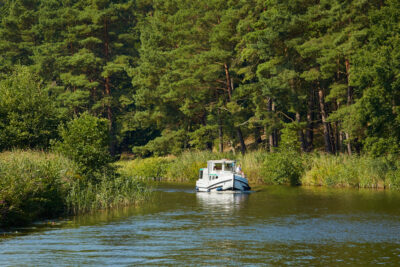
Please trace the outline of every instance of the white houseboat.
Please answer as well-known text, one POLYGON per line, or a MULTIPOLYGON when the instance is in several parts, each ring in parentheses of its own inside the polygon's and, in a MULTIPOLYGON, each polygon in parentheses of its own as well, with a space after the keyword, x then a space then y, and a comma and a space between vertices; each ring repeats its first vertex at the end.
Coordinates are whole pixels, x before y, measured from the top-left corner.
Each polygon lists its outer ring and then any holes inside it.
POLYGON ((244 176, 241 170, 236 170, 236 162, 233 160, 211 160, 207 162, 207 168, 200 169, 199 174, 199 178, 196 183, 196 190, 201 192, 222 191, 232 190, 233 191, 248 191, 251 189, 248 183, 248 181, 244 176))

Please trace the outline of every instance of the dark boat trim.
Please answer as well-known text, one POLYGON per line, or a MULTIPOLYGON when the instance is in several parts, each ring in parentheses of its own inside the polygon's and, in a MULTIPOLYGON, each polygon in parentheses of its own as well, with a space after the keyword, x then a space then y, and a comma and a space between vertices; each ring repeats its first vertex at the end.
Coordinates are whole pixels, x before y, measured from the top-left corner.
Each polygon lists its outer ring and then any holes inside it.
MULTIPOLYGON (((220 185, 220 184, 231 181, 231 179, 229 179, 227 180, 221 181, 215 184, 211 185, 208 187, 197 187, 197 191, 200 188, 208 190, 216 189, 221 186, 220 185)), ((240 180, 236 179, 234 179, 234 183, 237 182, 239 182, 243 184, 244 186, 244 191, 247 191, 251 189, 251 187, 246 183, 240 180)), ((233 189, 231 188, 226 190, 239 190, 234 188, 233 189)))

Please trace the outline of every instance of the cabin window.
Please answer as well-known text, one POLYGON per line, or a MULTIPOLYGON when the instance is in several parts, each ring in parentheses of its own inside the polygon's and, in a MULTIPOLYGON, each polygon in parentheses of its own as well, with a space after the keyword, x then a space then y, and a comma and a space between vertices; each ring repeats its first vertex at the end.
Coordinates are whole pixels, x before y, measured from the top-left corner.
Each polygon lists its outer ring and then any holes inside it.
POLYGON ((215 171, 221 171, 222 169, 222 163, 215 163, 213 169, 215 171))
POLYGON ((199 173, 199 179, 203 179, 203 170, 200 170, 199 173))
POLYGON ((218 176, 216 175, 209 175, 209 179, 210 181, 213 180, 218 179, 218 176))
POLYGON ((224 167, 224 170, 227 171, 234 171, 234 164, 232 163, 226 163, 224 167))

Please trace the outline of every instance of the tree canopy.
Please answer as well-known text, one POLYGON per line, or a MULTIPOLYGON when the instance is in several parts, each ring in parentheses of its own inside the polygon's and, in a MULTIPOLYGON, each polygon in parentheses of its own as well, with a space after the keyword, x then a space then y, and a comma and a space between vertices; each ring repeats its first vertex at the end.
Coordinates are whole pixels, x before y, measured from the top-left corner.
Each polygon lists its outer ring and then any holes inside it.
POLYGON ((187 149, 231 150, 245 153, 249 146, 275 151, 288 128, 295 132, 296 146, 303 151, 321 150, 330 153, 358 153, 362 151, 376 155, 400 152, 400 20, 400 3, 394 0, 228 0, 64 0, 15 0, 0 2, 0 150, 18 147, 48 148, 52 139, 58 140, 57 125, 67 123, 83 113, 106 119, 108 124, 109 150, 113 155, 129 152, 142 156, 175 154, 187 149))

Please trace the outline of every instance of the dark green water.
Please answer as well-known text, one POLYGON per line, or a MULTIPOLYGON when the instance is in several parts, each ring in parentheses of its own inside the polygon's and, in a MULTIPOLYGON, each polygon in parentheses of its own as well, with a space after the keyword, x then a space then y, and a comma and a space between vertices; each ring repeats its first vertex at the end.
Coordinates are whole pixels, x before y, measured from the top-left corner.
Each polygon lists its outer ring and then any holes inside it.
POLYGON ((387 191, 311 188, 267 187, 258 192, 247 194, 195 193, 192 186, 170 186, 160 186, 155 193, 154 198, 138 208, 132 208, 109 212, 103 212, 88 216, 82 216, 48 226, 38 226, 34 229, 26 229, 0 238, 0 266, 28 265, 32 266, 45 265, 57 266, 86 265, 115 265, 119 266, 146 265, 287 265, 374 265, 379 264, 400 265, 400 193, 387 191))

